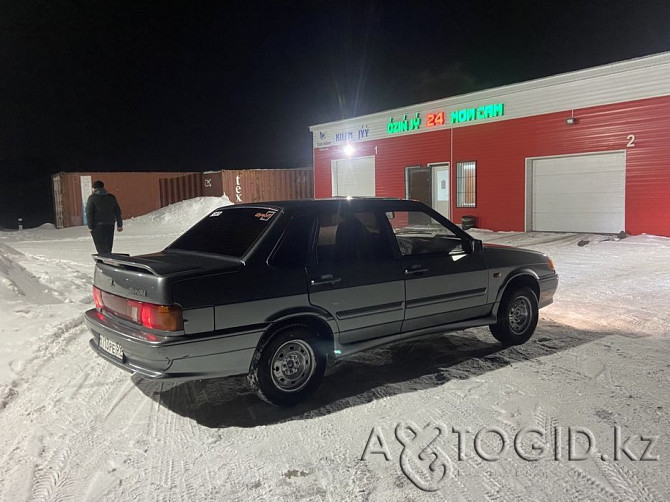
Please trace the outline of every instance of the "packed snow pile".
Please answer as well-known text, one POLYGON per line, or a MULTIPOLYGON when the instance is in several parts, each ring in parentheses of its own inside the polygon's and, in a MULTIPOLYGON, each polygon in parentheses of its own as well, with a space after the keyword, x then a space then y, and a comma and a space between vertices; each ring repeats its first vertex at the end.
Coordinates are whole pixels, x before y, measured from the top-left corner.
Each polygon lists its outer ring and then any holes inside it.
MULTIPOLYGON (((542 310, 535 336, 524 346, 502 348, 484 328, 476 328, 377 349, 334 363, 314 397, 290 410, 270 407, 248 391, 243 377, 184 383, 153 382, 132 376, 97 357, 88 346, 90 336, 82 322, 83 312, 92 307, 93 244, 86 228, 41 228, 0 234, 0 501, 105 500, 344 500, 664 500, 670 495, 670 365, 670 239, 644 235, 622 239, 599 235, 470 231, 485 242, 526 247, 548 253, 561 277, 554 304, 542 310)), ((160 250, 213 209, 230 203, 219 198, 201 198, 175 204, 149 215, 128 220, 124 232, 116 234, 114 250, 136 255, 160 250)))
POLYGON ((232 204, 227 195, 219 197, 199 197, 179 202, 169 205, 151 213, 130 219, 127 223, 134 224, 169 225, 176 226, 182 228, 188 228, 197 222, 214 209, 232 204))

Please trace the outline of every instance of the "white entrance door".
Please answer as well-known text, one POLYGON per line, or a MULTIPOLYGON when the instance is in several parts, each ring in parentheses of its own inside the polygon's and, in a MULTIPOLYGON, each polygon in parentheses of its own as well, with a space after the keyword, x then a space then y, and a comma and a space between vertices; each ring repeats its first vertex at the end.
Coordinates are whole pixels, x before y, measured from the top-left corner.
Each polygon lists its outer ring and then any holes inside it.
POLYGON ((332 185, 332 196, 375 196, 375 156, 357 158, 332 160, 331 163, 332 185))
POLYGON ((609 152, 595 154, 535 159, 531 161, 527 178, 527 200, 529 204, 527 229, 537 231, 554 231, 608 233, 617 233, 625 229, 625 152, 609 152))
POLYGON ((429 166, 432 168, 432 179, 433 195, 432 200, 434 209, 445 217, 450 218, 450 184, 449 163, 443 163, 439 164, 433 164, 429 166))

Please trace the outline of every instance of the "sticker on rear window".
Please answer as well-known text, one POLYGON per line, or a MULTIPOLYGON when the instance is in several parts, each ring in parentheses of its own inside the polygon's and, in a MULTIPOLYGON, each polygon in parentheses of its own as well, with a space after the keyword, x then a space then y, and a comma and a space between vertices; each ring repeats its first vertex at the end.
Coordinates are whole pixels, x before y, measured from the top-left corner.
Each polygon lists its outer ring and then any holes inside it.
POLYGON ((278 211, 269 211, 265 212, 259 212, 254 215, 257 218, 261 220, 259 221, 267 221, 271 219, 276 213, 278 211))
POLYGON ((210 217, 214 217, 218 216, 222 214, 222 211, 215 211, 208 216, 210 217))

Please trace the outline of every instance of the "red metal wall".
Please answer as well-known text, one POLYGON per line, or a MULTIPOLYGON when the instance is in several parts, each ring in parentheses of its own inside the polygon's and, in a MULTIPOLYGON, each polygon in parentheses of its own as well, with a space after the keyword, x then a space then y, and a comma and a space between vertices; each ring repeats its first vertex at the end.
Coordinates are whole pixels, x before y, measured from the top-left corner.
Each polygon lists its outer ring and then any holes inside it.
MULTIPOLYGON (((423 165, 430 163, 449 161, 450 130, 443 130, 435 132, 404 136, 356 144, 355 157, 375 156, 375 177, 376 195, 380 197, 405 197, 405 167, 423 165)), ((314 187, 315 197, 319 198, 332 197, 332 183, 330 163, 332 159, 346 158, 339 147, 330 147, 326 149, 315 149, 314 154, 314 187)))
MULTIPOLYGON (((405 197, 404 167, 439 162, 451 162, 451 197, 455 202, 456 162, 477 161, 477 208, 452 208, 452 219, 458 223, 462 216, 470 214, 477 216, 479 227, 495 230, 523 231, 525 216, 525 175, 527 158, 622 150, 626 150, 626 231, 631 234, 647 233, 670 236, 670 96, 573 110, 578 123, 568 126, 565 121, 570 111, 468 126, 453 129, 453 144, 448 130, 393 137, 357 144, 356 156, 375 155, 377 196, 405 197), (634 146, 629 146, 630 134, 635 137, 634 146)), ((315 197, 331 197, 330 160, 344 157, 338 147, 314 150, 315 197)))

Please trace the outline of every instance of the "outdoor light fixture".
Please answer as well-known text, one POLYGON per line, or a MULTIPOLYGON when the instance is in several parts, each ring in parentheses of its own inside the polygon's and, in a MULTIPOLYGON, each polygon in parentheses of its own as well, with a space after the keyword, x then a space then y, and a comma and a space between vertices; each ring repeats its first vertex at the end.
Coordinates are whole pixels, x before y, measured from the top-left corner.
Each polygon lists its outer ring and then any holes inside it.
POLYGON ((566 118, 566 124, 569 125, 573 125, 577 123, 577 119, 576 118, 571 116, 571 117, 566 118))
POLYGON ((355 149, 354 148, 351 144, 347 144, 344 148, 344 154, 350 157, 355 153, 355 149))

